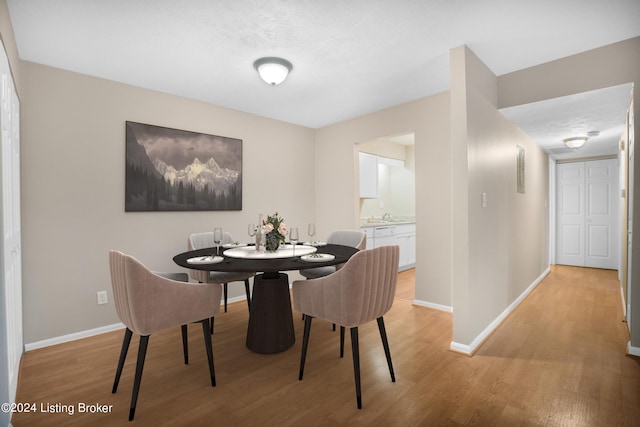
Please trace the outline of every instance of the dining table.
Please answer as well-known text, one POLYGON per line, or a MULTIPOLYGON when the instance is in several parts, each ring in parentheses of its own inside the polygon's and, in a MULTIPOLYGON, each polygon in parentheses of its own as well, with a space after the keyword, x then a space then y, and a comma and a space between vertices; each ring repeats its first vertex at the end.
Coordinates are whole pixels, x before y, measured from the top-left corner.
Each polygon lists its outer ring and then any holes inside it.
POLYGON ((254 245, 230 245, 218 251, 216 247, 193 250, 177 254, 173 259, 176 264, 187 269, 228 272, 255 272, 246 340, 246 347, 256 353, 271 354, 285 351, 295 343, 295 334, 289 287, 289 276, 283 272, 343 264, 359 250, 353 247, 333 244, 314 245, 304 244, 294 246, 287 244, 273 252, 256 250, 254 245))

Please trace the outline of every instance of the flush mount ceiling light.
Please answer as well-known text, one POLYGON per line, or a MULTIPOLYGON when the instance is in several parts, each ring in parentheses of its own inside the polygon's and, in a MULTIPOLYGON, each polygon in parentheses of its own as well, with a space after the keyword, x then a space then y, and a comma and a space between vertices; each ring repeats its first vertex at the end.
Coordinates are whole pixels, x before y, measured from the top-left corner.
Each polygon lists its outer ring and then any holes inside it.
POLYGON ((277 85, 283 82, 292 68, 292 64, 288 61, 284 59, 275 57, 266 57, 258 59, 253 63, 254 67, 264 81, 271 85, 277 85))
POLYGON ((575 137, 567 138, 563 140, 567 147, 572 148, 579 148, 584 145, 588 138, 583 136, 579 136, 581 137, 575 137))

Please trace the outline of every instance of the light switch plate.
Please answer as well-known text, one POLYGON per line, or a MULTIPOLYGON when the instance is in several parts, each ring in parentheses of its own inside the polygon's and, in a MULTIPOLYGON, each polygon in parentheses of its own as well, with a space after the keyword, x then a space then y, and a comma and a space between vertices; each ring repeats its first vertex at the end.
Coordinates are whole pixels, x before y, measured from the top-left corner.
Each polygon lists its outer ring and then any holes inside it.
POLYGON ((98 292, 97 293, 97 301, 98 305, 103 305, 108 303, 107 291, 100 291, 98 292))

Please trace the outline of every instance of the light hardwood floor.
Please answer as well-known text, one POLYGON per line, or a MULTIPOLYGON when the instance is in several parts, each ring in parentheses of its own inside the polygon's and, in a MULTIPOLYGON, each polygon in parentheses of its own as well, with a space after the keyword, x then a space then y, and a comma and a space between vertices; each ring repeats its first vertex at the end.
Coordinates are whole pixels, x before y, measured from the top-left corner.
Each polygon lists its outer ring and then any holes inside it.
MULTIPOLYGON (((452 335, 452 314, 412 305, 413 270, 401 274, 396 302, 385 318, 397 381, 391 383, 375 321, 360 328, 360 340, 363 410, 356 408, 350 345, 340 360, 338 332, 332 332, 330 324, 317 320, 312 326, 304 380, 297 381, 303 323, 295 312, 297 341, 291 349, 276 355, 257 355, 247 350, 244 344, 248 314, 245 302, 235 303, 217 317, 213 344, 218 387, 210 387, 200 324, 189 325, 190 365, 184 366, 179 327, 151 336, 134 424, 141 425, 305 426, 365 425, 370 426, 493 425, 562 426, 640 426, 640 361, 625 354, 628 333, 622 315, 619 285, 614 271, 557 266, 471 358, 448 350, 452 335)), ((22 359, 17 401, 25 403, 73 405, 75 413, 14 413, 14 427, 59 425, 80 426, 132 425, 127 420, 138 339, 133 340, 117 394, 110 394, 123 333, 119 331, 29 352, 22 359), (112 405, 110 414, 76 413, 80 403, 112 405)))

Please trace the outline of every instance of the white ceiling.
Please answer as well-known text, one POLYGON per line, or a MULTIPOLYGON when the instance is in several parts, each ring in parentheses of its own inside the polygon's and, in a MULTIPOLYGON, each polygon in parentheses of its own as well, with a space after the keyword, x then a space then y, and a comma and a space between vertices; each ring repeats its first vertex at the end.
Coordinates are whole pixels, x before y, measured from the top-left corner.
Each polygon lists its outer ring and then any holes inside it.
POLYGON ((632 83, 529 104, 501 109, 502 113, 513 122, 554 158, 560 160, 614 155, 619 152, 619 142, 624 129, 626 115, 631 99, 632 83), (589 138, 583 147, 577 149, 568 149, 562 139, 586 135, 591 131, 598 131, 600 135, 589 138))
POLYGON ((447 90, 449 86, 449 49, 466 43, 497 76, 640 35, 640 0, 569 0, 555 1, 467 0, 219 0, 7 0, 19 52, 21 59, 185 97, 313 128, 327 125, 447 90), (251 64, 262 56, 279 56, 293 62, 293 70, 285 82, 275 88, 261 81, 251 64))

